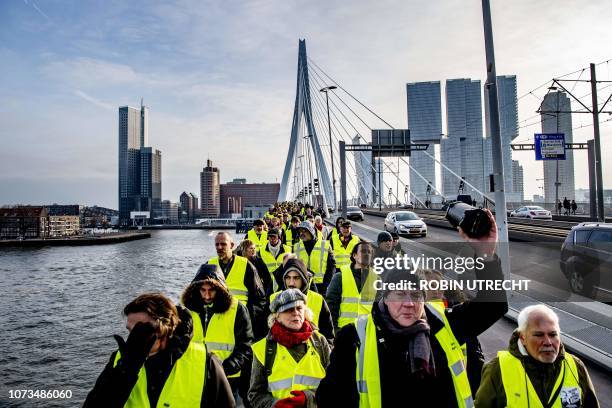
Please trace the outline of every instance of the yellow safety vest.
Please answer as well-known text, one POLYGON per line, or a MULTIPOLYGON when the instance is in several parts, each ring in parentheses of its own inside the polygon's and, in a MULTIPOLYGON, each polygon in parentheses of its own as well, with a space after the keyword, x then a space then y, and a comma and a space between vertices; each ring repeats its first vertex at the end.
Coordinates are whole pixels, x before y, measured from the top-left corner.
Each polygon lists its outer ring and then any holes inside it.
POLYGON ((278 290, 278 285, 272 274, 276 269, 282 265, 282 261, 285 254, 291 253, 291 247, 288 245, 282 245, 284 252, 277 254, 279 255, 275 258, 270 251, 267 250, 267 245, 262 247, 259 253, 269 272, 271 276, 273 284, 273 290, 278 290))
POLYGON ((345 265, 350 265, 351 261, 350 256, 353 249, 360 241, 359 237, 353 234, 351 239, 348 244, 346 248, 344 248, 340 239, 340 235, 336 234, 331 237, 333 244, 333 250, 335 257, 336 263, 336 267, 339 268, 345 265))
MULTIPOLYGON (((360 397, 360 407, 381 408, 381 392, 376 330, 372 314, 358 318, 356 327, 360 342, 360 346, 356 352, 357 367, 356 374, 357 387, 360 397)), ((474 407, 473 400, 461 349, 445 317, 440 315, 437 310, 426 304, 430 311, 444 322, 444 327, 435 334, 435 336, 445 353, 453 382, 458 408, 467 408, 474 407)))
MULTIPOLYGON (((200 315, 196 312, 190 310, 193 321, 193 334, 192 341, 206 344, 207 350, 217 355, 222 362, 231 355, 235 346, 235 335, 234 331, 238 305, 238 301, 233 297, 230 307, 226 312, 220 313, 215 313, 208 324, 206 334, 203 330, 203 326, 200 315)), ((235 373, 227 378, 239 377, 241 373, 235 373)))
POLYGON ((285 231, 285 244, 290 246, 294 243, 292 241, 293 237, 292 234, 292 230, 291 228, 287 228, 285 231))
MULTIPOLYGON (((231 270, 225 274, 226 282, 230 292, 236 299, 242 302, 246 305, 248 298, 248 290, 245 285, 244 282, 248 262, 247 258, 241 256, 235 255, 231 270)), ((217 256, 209 260, 208 264, 219 265, 219 260, 217 256)))
MULTIPOLYGON (((205 385, 206 371, 206 347, 201 343, 190 342, 185 352, 175 363, 163 387, 159 398, 156 407, 160 408, 165 407, 200 407, 203 390, 205 385)), ((144 364, 139 371, 137 381, 132 390, 124 406, 127 408, 137 408, 150 407, 150 404, 147 391, 147 376, 144 364)), ((113 366, 116 366, 121 356, 119 351, 117 351, 113 366)))
MULTIPOLYGON (((311 290, 307 291, 307 298, 306 303, 308 307, 312 310, 313 314, 313 318, 312 322, 317 326, 319 325, 319 320, 324 300, 323 296, 311 290)), ((270 295, 270 304, 274 299, 282 291, 278 291, 270 295)))
MULTIPOLYGON (((278 343, 275 357, 271 372, 267 379, 268 381, 268 390, 276 400, 294 396, 290 392, 296 390, 316 390, 322 378, 324 378, 326 373, 319 356, 312 343, 312 338, 307 341, 307 348, 306 352, 299 362, 296 362, 289 352, 286 347, 278 343)), ((265 367, 266 343, 268 338, 263 338, 252 346, 253 353, 261 365, 265 367)))
POLYGON ((350 323, 354 323, 361 315, 367 315, 371 313, 372 305, 377 292, 373 285, 378 278, 374 271, 370 270, 360 293, 358 289, 350 267, 346 265, 340 268, 342 287, 340 310, 338 321, 338 327, 340 328, 350 323))
POLYGON ((326 271, 328 254, 330 250, 330 245, 328 240, 317 240, 309 256, 301 240, 295 245, 294 252, 299 260, 300 258, 306 265, 308 270, 312 272, 314 276, 313 281, 317 284, 323 283, 323 278, 326 271))
POLYGON ((261 247, 266 245, 267 243, 267 233, 265 230, 261 232, 260 236, 258 237, 256 231, 255 233, 254 229, 250 229, 247 234, 247 239, 251 240, 255 246, 256 247, 256 251, 259 251, 261 247))
MULTIPOLYGON (((507 351, 499 351, 498 356, 503 384, 506 396, 506 406, 510 408, 519 407, 526 407, 537 408, 543 406, 520 360, 507 351)), ((568 353, 566 353, 563 362, 563 366, 552 390, 556 390, 561 386, 561 390, 551 407, 556 408, 560 408, 564 406, 571 406, 582 407, 582 391, 579 385, 577 368, 574 358, 568 353)), ((548 405, 553 401, 549 400, 548 405)))

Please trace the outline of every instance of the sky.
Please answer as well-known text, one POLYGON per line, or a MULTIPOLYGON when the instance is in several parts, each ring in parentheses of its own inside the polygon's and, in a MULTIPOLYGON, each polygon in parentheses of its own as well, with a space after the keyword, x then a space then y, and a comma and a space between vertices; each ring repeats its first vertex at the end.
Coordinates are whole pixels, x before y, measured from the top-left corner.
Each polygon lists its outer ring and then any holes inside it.
MULTIPOLYGON (((150 109, 149 144, 162 151, 162 198, 177 201, 181 191, 192 191, 199 195, 199 173, 209 157, 220 169, 222 183, 243 176, 250 182, 280 182, 288 148, 295 96, 298 40, 305 38, 309 57, 353 94, 398 129, 407 127, 405 83, 460 78, 486 79, 481 2, 460 0, 418 1, 409 0, 343 1, 318 0, 132 1, 5 0, 0 6, 0 204, 76 203, 117 208, 117 180, 118 106, 139 106, 141 97, 150 109)), ((497 75, 517 75, 519 101, 520 141, 529 143, 540 128, 534 115, 545 92, 548 80, 612 58, 612 31, 608 28, 612 9, 611 1, 529 0, 491 1, 497 75)), ((530 151, 515 154, 525 169, 526 196, 541 193, 542 166, 530 151)), ((611 188, 612 172, 611 122, 605 114, 600 120, 605 188, 611 188)), ((591 115, 575 114, 574 123, 574 142, 583 142, 592 137, 591 115)), ((575 153, 576 187, 587 187, 586 152, 575 153)), ((612 80, 610 63, 597 65, 598 80, 612 80)), ((612 88, 601 83, 600 100, 605 100, 612 88)), ((589 95, 581 83, 575 89, 577 96, 589 95)), ((579 78, 579 72, 566 78, 579 78)), ((580 78, 588 78, 588 69, 580 78)))

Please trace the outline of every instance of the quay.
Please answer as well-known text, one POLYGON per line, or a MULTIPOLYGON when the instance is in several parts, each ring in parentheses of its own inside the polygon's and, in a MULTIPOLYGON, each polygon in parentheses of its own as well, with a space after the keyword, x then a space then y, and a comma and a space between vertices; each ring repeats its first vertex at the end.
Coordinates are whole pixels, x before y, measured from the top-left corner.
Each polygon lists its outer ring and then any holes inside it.
POLYGON ((109 234, 97 235, 84 235, 72 237, 39 239, 13 240, 0 240, 0 248, 5 247, 33 247, 56 246, 75 246, 98 245, 105 245, 150 238, 151 234, 147 232, 118 232, 109 234))

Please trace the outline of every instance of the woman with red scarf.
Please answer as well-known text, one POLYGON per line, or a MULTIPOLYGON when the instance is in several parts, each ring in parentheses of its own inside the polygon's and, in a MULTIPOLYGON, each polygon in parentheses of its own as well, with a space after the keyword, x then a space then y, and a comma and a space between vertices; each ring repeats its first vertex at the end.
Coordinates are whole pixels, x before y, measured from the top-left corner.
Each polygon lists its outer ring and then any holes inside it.
POLYGON ((253 408, 316 408, 315 393, 320 381, 325 375, 325 370, 329 363, 330 347, 325 337, 318 333, 311 323, 312 311, 307 308, 305 295, 299 289, 287 289, 279 294, 270 305, 271 314, 268 323, 271 330, 266 337, 252 346, 254 357, 252 367, 251 384, 248 395, 249 401, 253 408))

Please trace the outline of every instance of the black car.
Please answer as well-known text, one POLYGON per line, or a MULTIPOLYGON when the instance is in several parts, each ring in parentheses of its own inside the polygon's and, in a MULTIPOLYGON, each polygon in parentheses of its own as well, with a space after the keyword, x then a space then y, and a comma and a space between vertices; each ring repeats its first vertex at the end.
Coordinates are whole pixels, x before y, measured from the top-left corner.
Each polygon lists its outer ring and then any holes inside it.
POLYGON ((562 245, 560 259, 560 268, 568 280, 571 290, 582 295, 607 302, 612 302, 612 223, 581 223, 573 228, 562 245))

